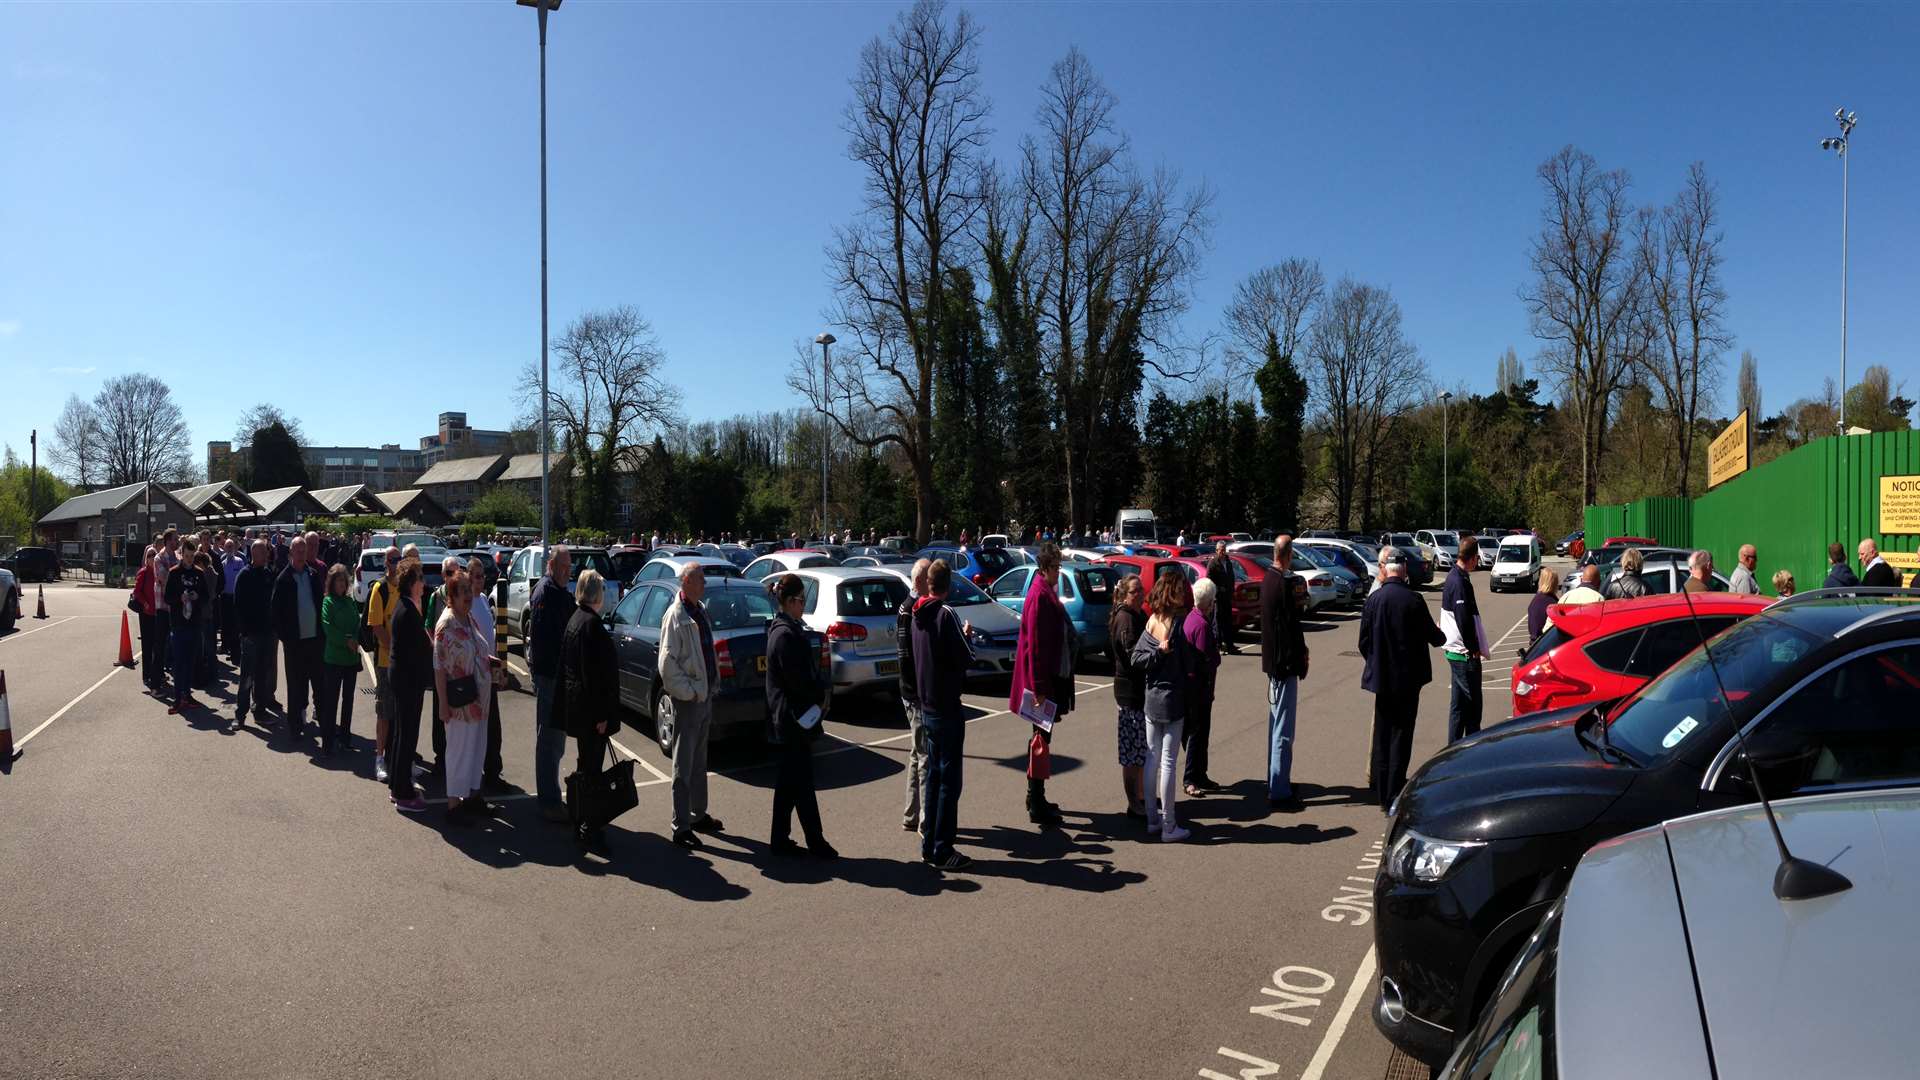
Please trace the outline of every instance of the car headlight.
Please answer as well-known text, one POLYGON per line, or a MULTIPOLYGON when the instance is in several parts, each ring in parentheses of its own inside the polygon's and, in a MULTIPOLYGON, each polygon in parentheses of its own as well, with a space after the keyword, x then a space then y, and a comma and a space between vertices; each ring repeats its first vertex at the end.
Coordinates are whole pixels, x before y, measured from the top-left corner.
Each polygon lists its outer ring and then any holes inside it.
POLYGON ((1402 884, 1433 884, 1445 879, 1458 862, 1473 850, 1484 846, 1484 842, 1431 839, 1409 828, 1396 842, 1388 855, 1387 870, 1391 879, 1402 884))

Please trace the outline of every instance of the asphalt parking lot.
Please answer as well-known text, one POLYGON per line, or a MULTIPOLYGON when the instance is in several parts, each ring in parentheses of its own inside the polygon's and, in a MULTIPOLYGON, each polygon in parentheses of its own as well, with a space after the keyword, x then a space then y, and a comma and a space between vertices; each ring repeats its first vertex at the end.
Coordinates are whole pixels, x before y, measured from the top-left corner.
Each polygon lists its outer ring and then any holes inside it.
MULTIPOLYGON (((1372 987, 1371 885, 1383 820, 1364 790, 1372 702, 1358 687, 1354 613, 1310 623, 1313 676, 1303 684, 1296 771, 1307 809, 1269 816, 1264 800, 1265 687, 1252 634, 1224 665, 1214 723, 1212 773, 1229 791, 1180 804, 1193 841, 1162 846, 1124 814, 1107 671, 1083 665, 1078 708, 1056 732, 1053 797, 1068 818, 1063 831, 1037 831, 1023 811, 1025 727, 991 692, 973 696, 959 846, 979 860, 971 872, 943 877, 917 862, 917 839, 900 828, 906 736, 895 708, 876 698, 842 701, 816 747, 822 813, 839 862, 772 860, 766 850, 773 770, 754 746, 717 746, 712 808, 726 834, 697 853, 667 843, 667 763, 642 729, 616 736, 641 759, 641 805, 610 827, 611 859, 578 859, 562 827, 545 824, 523 794, 483 828, 444 829, 437 809, 416 818, 394 812, 372 777, 370 686, 362 679, 352 756, 325 762, 254 726, 226 735, 229 712, 172 718, 115 659, 124 592, 62 584, 46 591, 49 620, 28 619, 0 641, 15 740, 25 752, 0 783, 0 874, 10 883, 0 941, 0 1022, 8 1077, 491 1077, 586 1069, 662 1075, 1205 1077, 1381 1078, 1391 1055, 1366 1014, 1372 987)), ((1488 721, 1501 717, 1526 595, 1491 595, 1477 576, 1489 636, 1503 640, 1488 667, 1488 721)), ((515 692, 504 698, 506 779, 531 791, 532 698, 515 692)), ((1423 699, 1416 753, 1431 754, 1445 735, 1444 663, 1423 699)))

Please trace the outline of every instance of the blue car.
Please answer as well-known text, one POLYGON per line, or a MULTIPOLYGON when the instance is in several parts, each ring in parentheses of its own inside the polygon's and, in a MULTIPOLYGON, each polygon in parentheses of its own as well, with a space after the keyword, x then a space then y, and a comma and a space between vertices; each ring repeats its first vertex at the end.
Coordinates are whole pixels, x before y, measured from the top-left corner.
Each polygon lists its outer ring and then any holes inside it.
POLYGON ((930 545, 918 552, 915 558, 944 559, 954 571, 984 590, 989 588, 999 576, 1020 564, 1019 560, 1005 549, 997 547, 960 549, 956 546, 930 545))
MULTIPOLYGON (((1083 656, 1104 653, 1109 641, 1108 623, 1114 589, 1122 574, 1113 566, 1063 562, 1060 569, 1059 596, 1079 638, 1083 656)), ((1018 614, 1023 609, 1025 596, 1038 567, 1022 565, 1011 569, 999 576, 987 591, 997 603, 1018 614)))

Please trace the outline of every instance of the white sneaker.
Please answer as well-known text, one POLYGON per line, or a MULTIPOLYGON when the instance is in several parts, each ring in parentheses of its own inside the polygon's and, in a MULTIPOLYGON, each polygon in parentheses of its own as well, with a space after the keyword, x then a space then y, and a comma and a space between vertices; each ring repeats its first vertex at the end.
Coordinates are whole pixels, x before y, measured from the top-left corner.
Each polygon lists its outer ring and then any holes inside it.
POLYGON ((1176 826, 1169 829, 1163 829, 1161 833, 1161 841, 1166 842, 1177 842, 1186 840, 1191 836, 1190 831, 1176 826))
POLYGON ((378 782, 386 783, 389 779, 389 775, 384 754, 377 754, 375 764, 375 777, 378 782))

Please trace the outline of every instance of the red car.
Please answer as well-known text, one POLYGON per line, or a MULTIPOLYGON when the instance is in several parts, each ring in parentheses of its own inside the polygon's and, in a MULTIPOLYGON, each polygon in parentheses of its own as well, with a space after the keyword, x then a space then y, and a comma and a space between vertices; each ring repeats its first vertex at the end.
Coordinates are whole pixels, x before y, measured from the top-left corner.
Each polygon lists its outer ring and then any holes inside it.
MULTIPOLYGON (((1264 578, 1265 570, 1244 557, 1234 558, 1230 552, 1229 559, 1233 567, 1235 585, 1230 599, 1231 631, 1258 626, 1260 581, 1264 578)), ((1191 557, 1175 560, 1183 568, 1192 584, 1205 576, 1209 558, 1191 557)))
POLYGON ((1683 594, 1660 594, 1580 605, 1554 605, 1548 609, 1548 627, 1511 672, 1513 716, 1566 706, 1623 698, 1672 665, 1700 643, 1765 608, 1773 599, 1759 596, 1722 593, 1692 594, 1691 606, 1683 594))
POLYGON ((1123 554, 1108 554, 1098 561, 1121 569, 1122 574, 1130 573, 1139 575, 1148 592, 1163 567, 1180 565, 1179 561, 1172 558, 1148 554, 1127 555, 1123 554))

